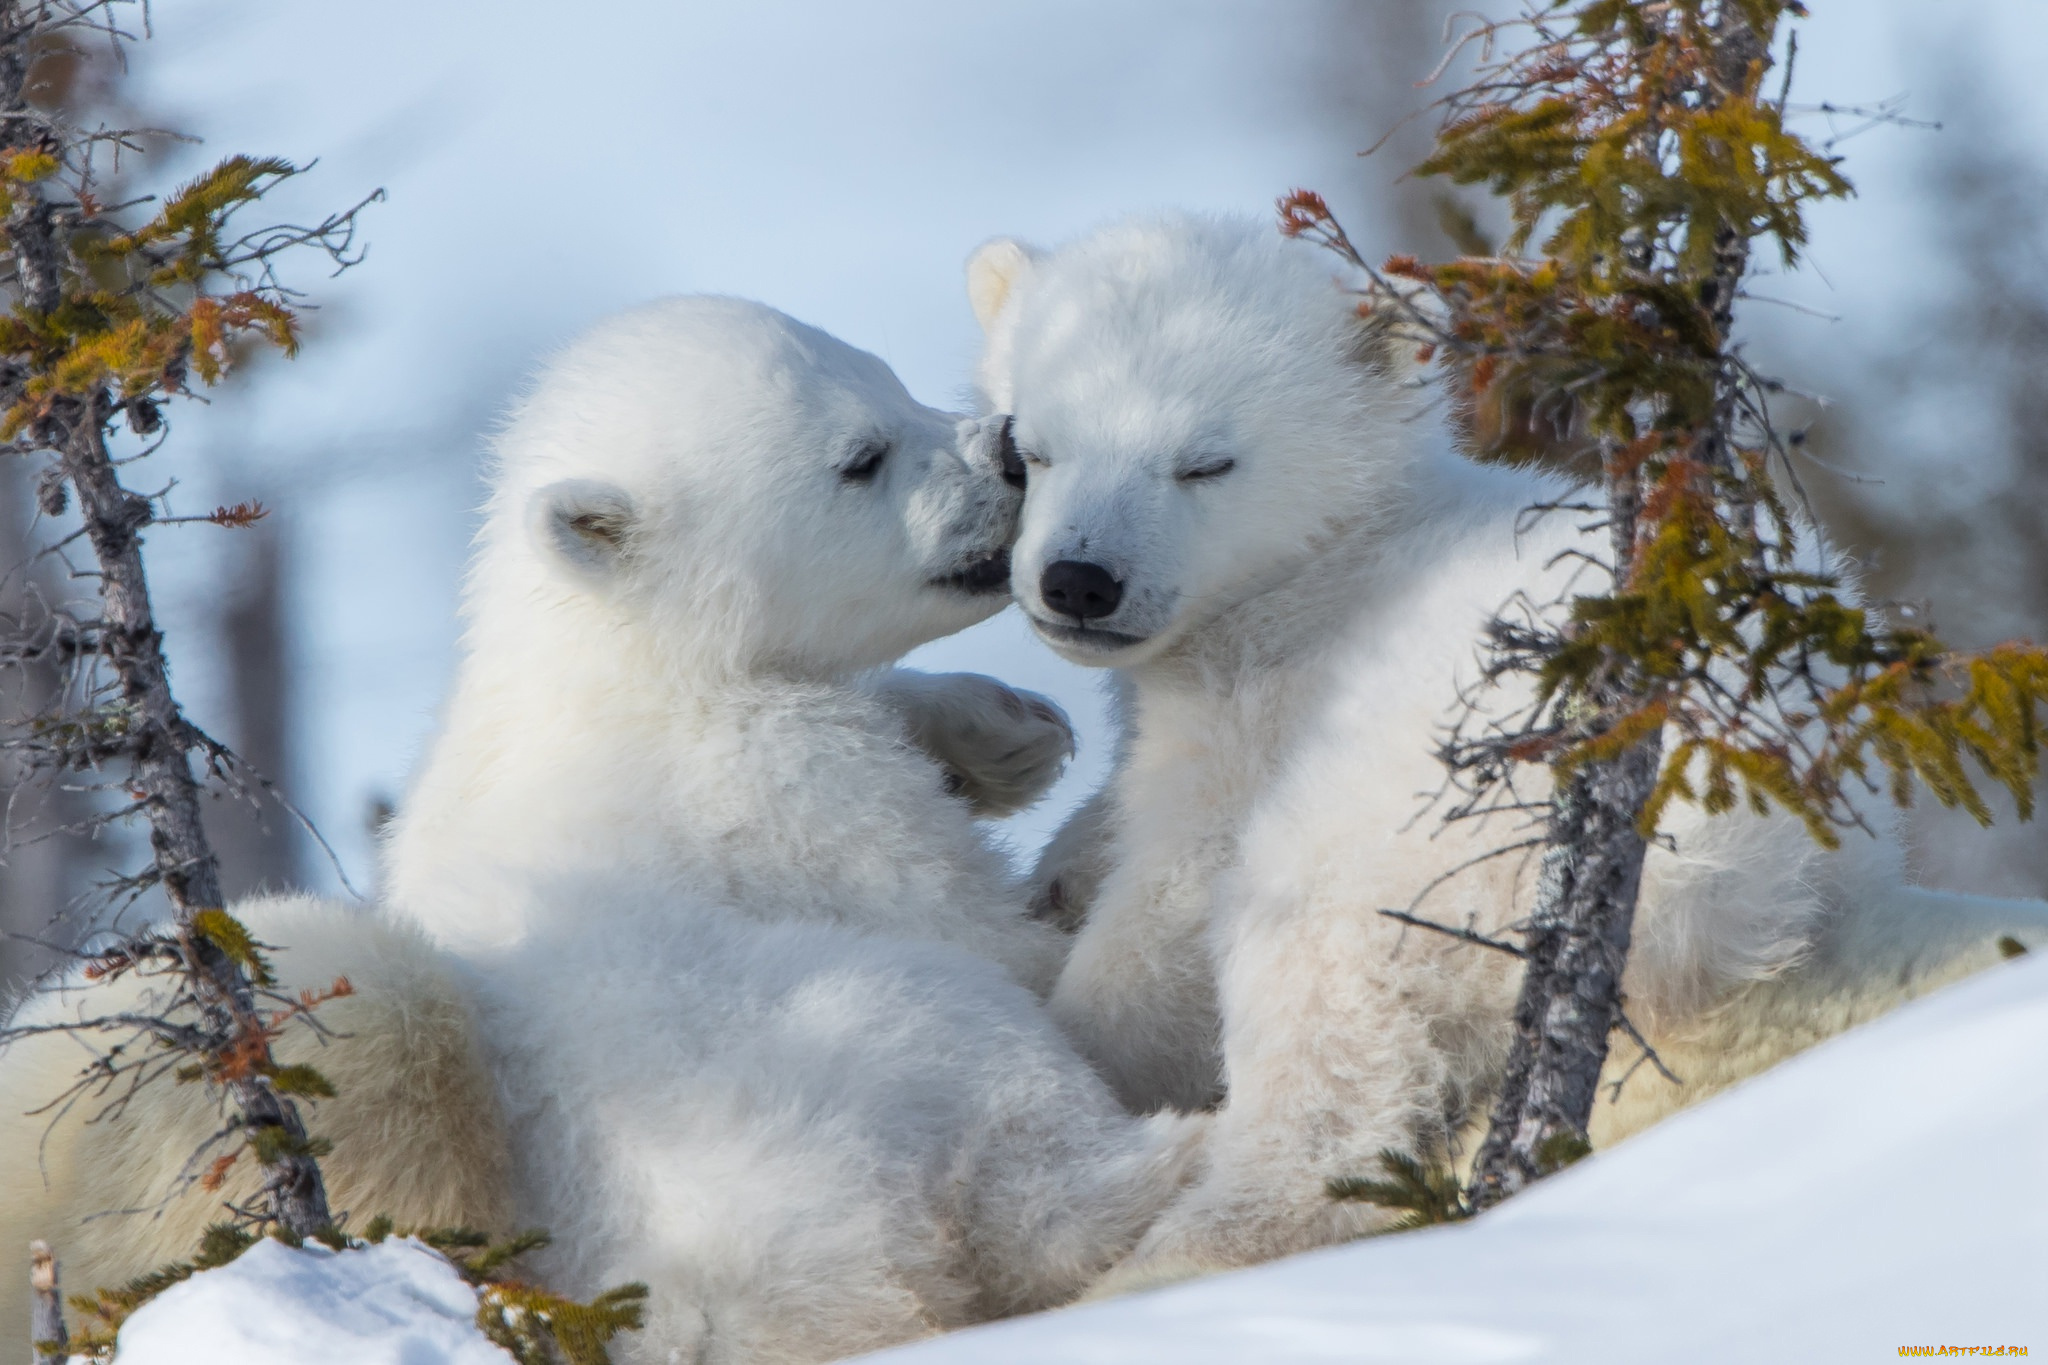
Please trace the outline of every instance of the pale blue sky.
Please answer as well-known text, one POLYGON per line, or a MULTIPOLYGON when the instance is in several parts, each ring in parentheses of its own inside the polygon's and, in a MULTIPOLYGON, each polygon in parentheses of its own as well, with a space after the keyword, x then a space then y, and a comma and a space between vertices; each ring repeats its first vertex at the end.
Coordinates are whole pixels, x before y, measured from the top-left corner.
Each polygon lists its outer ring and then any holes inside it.
MULTIPOLYGON (((205 137, 196 158, 248 150, 322 162, 282 207, 304 218, 382 185, 391 198, 365 215, 369 262, 338 282, 300 275, 324 307, 302 359, 261 372, 182 425, 177 470, 192 506, 256 495, 276 503, 295 534, 302 680, 301 796, 361 882, 370 870, 360 811, 371 794, 400 792, 454 658, 454 595, 470 529, 480 434, 534 360, 603 312, 659 293, 707 289, 756 296, 884 356, 927 403, 957 405, 977 340, 960 285, 960 262, 978 241, 1000 232, 1056 241, 1118 212, 1168 205, 1262 213, 1291 186, 1356 184, 1357 129, 1336 127, 1311 78, 1327 6, 1302 0, 828 4, 622 2, 588 10, 523 0, 364 0, 344 8, 295 0, 156 0, 154 41, 138 55, 133 99, 152 119, 205 137)), ((1866 100, 1927 87, 1946 52, 1984 53, 1984 79, 2040 128, 2041 10, 2020 0, 1969 6, 1967 27, 1934 0, 1822 0, 1806 35, 1799 87, 1808 99, 1866 100)), ((1826 273, 1796 286, 1846 320, 1793 345, 1855 343, 1894 323, 1920 224, 1899 132, 1876 132, 1846 145, 1865 198, 1821 217, 1814 255, 1826 273)), ((1033 843, 1095 779, 1106 755, 1094 678, 1039 649, 1010 615, 923 652, 928 666, 975 668, 1053 693, 1083 722, 1084 756, 1052 802, 1014 823, 1019 842, 1033 843)), ((219 690, 190 607, 211 593, 206 546, 163 542, 163 588, 182 685, 203 720, 219 690)))

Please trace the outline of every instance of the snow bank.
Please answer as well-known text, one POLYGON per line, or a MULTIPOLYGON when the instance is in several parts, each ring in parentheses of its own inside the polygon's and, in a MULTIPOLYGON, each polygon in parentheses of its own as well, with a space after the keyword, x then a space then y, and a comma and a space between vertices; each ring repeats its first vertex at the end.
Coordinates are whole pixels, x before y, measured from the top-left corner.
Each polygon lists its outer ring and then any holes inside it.
POLYGON ((867 1358, 896 1365, 1145 1365, 1305 1365, 1317 1361, 1484 1364, 1567 1360, 1577 1365, 1751 1361, 1877 1361, 1910 1346, 2023 1347, 2048 1355, 2048 1184, 2038 1173, 2048 1149, 2048 960, 2026 960, 1993 970, 1823 1046, 1556 1177, 1474 1223, 1366 1241, 1226 1276, 964 1332, 867 1358))
POLYGON ((261 1241, 229 1265, 197 1274, 141 1308, 125 1323, 118 1336, 118 1365, 444 1365, 507 1365, 512 1358, 476 1329, 477 1295, 446 1260, 415 1239, 392 1239, 375 1246, 338 1253, 314 1244, 296 1250, 273 1240, 261 1241))
MULTIPOLYGON (((1561 1175, 1475 1223, 1368 1241, 1196 1283, 955 1334, 866 1359, 898 1365, 1242 1365, 1301 1365, 1332 1361, 1446 1365, 1563 1361, 1579 1365, 1790 1360, 1826 1362, 1897 1358, 1900 1346, 2025 1346, 2048 1354, 2048 1184, 2033 1175, 2048 1152, 2048 958, 2003 966, 1824 1046, 1561 1175)), ((510 1358, 474 1329, 475 1293, 442 1258, 414 1241, 341 1253, 262 1242, 229 1266, 192 1277, 135 1314, 121 1333, 120 1365, 503 1365, 510 1358)))

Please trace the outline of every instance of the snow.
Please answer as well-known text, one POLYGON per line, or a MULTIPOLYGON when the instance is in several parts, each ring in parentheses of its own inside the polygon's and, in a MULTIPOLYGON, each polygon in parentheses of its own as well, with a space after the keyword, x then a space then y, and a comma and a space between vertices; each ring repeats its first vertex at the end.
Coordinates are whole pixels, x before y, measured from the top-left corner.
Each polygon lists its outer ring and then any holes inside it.
MULTIPOLYGON (((1914 1345, 2048 1346, 2048 1185, 2034 1173, 2048 1146, 2048 958, 1998 967, 1816 1049, 1554 1178, 1474 1223, 1382 1238, 1140 1295, 984 1327, 864 1358, 893 1365, 1145 1365, 1304 1365, 1328 1361, 1446 1365, 1565 1361, 1578 1365, 1786 1360, 1862 1362, 1914 1345)), ((303 1365, 498 1365, 510 1358, 473 1327, 477 1297, 441 1256, 414 1240, 343 1252, 262 1241, 229 1266, 194 1276, 135 1313, 121 1332, 119 1365, 229 1365, 287 1360, 303 1365)))
POLYGON ((380 1244, 339 1253, 313 1243, 296 1250, 272 1239, 260 1242, 228 1265, 193 1276, 140 1308, 119 1333, 118 1365, 481 1365, 506 1365, 512 1358, 476 1329, 477 1294, 444 1258, 415 1239, 391 1239, 380 1244))
POLYGON ((2048 1351, 2048 1186, 2037 1173, 2048 1146, 2048 959, 1999 967, 1801 1056, 1610 1151, 1588 1159, 1473 1223, 1373 1239, 1259 1268, 982 1328, 866 1358, 880 1365, 1095 1365, 1353 1362, 1453 1365, 1564 1361, 1579 1365, 1787 1360, 1843 1362, 1896 1358, 1900 1346, 2021 1346, 2048 1351))
MULTIPOLYGON (((2048 959, 1997 968, 1806 1054, 1609 1152, 1593 1157, 1472 1224, 1381 1238, 1190 1284, 964 1332, 866 1358, 901 1365, 1100 1365, 1353 1362, 1452 1365, 1569 1361, 1577 1365, 1778 1359, 1826 1362, 1896 1357, 1898 1346, 2048 1346, 2048 1183, 2029 1177, 2048 1135, 2048 959)), ((475 1329, 476 1294, 442 1258, 414 1240, 339 1253, 262 1241, 229 1266, 192 1277, 134 1314, 120 1335, 120 1365, 230 1365, 287 1360, 306 1365, 502 1365, 509 1358, 475 1329)))
MULTIPOLYGON (((1900 1346, 2024 1346, 2048 1350, 2048 1184, 2032 1175, 2048 1143, 2048 959, 2029 959, 1992 970, 1823 1046, 1556 1177, 1473 1223, 1371 1240, 1180 1286, 964 1332, 865 1358, 894 1365, 1225 1365, 1329 1362, 1478 1365, 1569 1360, 1573 1365, 1896 1358, 1900 1346)), ((441 1257, 414 1240, 340 1253, 263 1241, 229 1266, 192 1277, 134 1314, 120 1335, 120 1365, 382 1365, 502 1365, 509 1358, 475 1329, 476 1294, 441 1257)))

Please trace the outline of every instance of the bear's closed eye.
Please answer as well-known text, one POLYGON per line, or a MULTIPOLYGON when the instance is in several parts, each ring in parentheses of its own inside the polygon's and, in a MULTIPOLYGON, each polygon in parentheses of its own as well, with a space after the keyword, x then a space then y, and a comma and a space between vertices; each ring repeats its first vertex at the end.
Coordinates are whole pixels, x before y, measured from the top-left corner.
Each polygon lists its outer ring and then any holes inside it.
POLYGON ((1178 480, 1185 483, 1215 478, 1228 473, 1235 468, 1236 461, 1232 458, 1227 457, 1198 466, 1180 471, 1175 475, 1178 480))
POLYGON ((849 482, 863 483, 872 481, 881 467, 890 449, 886 442, 871 442, 860 449, 849 463, 840 469, 840 477, 849 482))

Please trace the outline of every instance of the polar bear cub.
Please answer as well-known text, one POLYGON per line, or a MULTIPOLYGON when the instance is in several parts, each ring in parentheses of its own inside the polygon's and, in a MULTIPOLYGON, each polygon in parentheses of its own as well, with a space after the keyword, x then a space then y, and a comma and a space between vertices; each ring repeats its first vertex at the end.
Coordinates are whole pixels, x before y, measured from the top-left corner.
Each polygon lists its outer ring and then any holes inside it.
POLYGON ((988 434, 914 402, 882 362, 759 304, 684 297, 604 324, 551 364, 497 442, 497 470, 466 595, 465 654, 440 731, 390 837, 385 880, 395 912, 416 921, 465 966, 508 1121, 520 1215, 556 1234, 555 1281, 578 1291, 636 1278, 653 1286, 650 1327, 626 1348, 644 1361, 819 1361, 1072 1296, 1129 1247, 1177 1186, 1197 1125, 1132 1119, 1050 1023, 1034 995, 1058 971, 1064 937, 1027 916, 1024 890, 933 761, 907 742, 900 704, 868 685, 869 670, 1002 608, 1020 481, 988 434))
MULTIPOLYGON (((342 1036, 312 1058, 342 1090, 311 1122, 337 1145, 326 1164, 338 1212, 551 1229, 550 1282, 579 1293, 637 1278, 652 1286, 649 1328, 617 1346, 633 1361, 819 1361, 1072 1296, 1126 1251, 1180 1184, 1202 1124, 1131 1118, 1050 1023, 1036 997, 1056 973, 1065 939, 1027 916, 1024 889, 971 820, 1029 801, 1055 776, 1072 740, 1057 710, 986 679, 873 672, 908 649, 1001 609, 1022 478, 987 432, 913 402, 882 362, 758 304, 686 297, 604 324, 552 363, 499 438, 494 486, 466 594, 464 659, 438 734, 387 847, 388 908, 371 915, 301 897, 239 906, 294 989, 349 973, 358 994, 329 1008, 342 1036)), ((113 1122, 79 1128, 76 1114, 40 1146, 45 1118, 20 1115, 59 1091, 82 1054, 49 1035, 0 1052, 0 1235, 56 1241, 75 1289, 111 1282, 187 1252, 214 1205, 189 1194, 158 1220, 83 1217, 159 1201, 213 1120, 196 1087, 152 1089, 113 1122)), ((18 1022, 84 1008, 86 997, 50 991, 27 1004, 18 1022)))
MULTIPOLYGON (((1499 859, 1438 882, 1467 858, 1518 838, 1500 826, 1440 828, 1420 797, 1442 786, 1431 743, 1472 674, 1481 624, 1518 589, 1544 601, 1559 588, 1578 529, 1560 516, 1517 534, 1518 511, 1557 490, 1463 460, 1383 360, 1326 256, 1250 222, 1171 217, 1120 223, 1050 254, 998 240, 970 262, 970 294, 988 334, 978 382, 989 411, 1005 415, 1030 477, 1013 567, 1014 594, 1040 637, 1069 660, 1119 670, 1130 698, 1127 746, 1105 796, 1049 849, 1041 894, 1093 901, 1050 1004, 1134 1110, 1221 1104, 1204 1174, 1150 1231, 1128 1274, 1138 1279, 1261 1259, 1370 1228, 1376 1212, 1325 1198, 1328 1178, 1378 1172, 1379 1151, 1445 1152, 1484 1108, 1505 1057, 1516 977, 1510 959, 1402 927, 1375 912, 1428 895, 1421 912, 1499 934, 1529 905, 1528 859, 1499 859)), ((1895 834, 1823 854, 1790 819, 1677 813, 1646 871, 1627 996, 1687 1085, 1673 1089, 1645 1070, 1595 1122, 1607 1141, 1881 1008, 1999 958, 2001 938, 2034 945, 2048 939, 2048 906, 1943 895, 1909 885, 1895 834)))
MULTIPOLYGON (((313 1133, 334 1145, 322 1164, 332 1208, 359 1227, 374 1214, 390 1214, 402 1226, 513 1229, 511 1146, 460 968, 415 927, 376 910, 299 894, 239 902, 233 911, 262 942, 273 945, 279 992, 291 998, 347 978, 352 992, 318 1011, 324 1033, 289 1028, 275 1046, 280 1063, 316 1065, 340 1096, 307 1114, 313 1133)), ((44 1033, 0 1047, 0 1248, 24 1249, 32 1238, 55 1242, 72 1291, 117 1285, 192 1254, 206 1225, 223 1217, 223 1202, 247 1206, 257 1201, 260 1172, 245 1159, 212 1195, 191 1188, 213 1154, 222 1111, 201 1086, 152 1085, 126 1098, 101 1086, 64 1105, 92 1054, 120 1035, 44 1033)), ((974 675, 931 675, 895 670, 872 681, 874 694, 902 713, 910 738, 936 762, 976 815, 995 816, 1035 798, 1056 776, 1073 743, 1065 717, 1047 701, 974 675)), ((144 982, 88 983, 73 975, 39 984, 5 1022, 24 1029, 134 1011, 148 1003, 144 982)), ((29 1328, 26 1296, 0 1294, 0 1340, 23 1340, 29 1328)))

